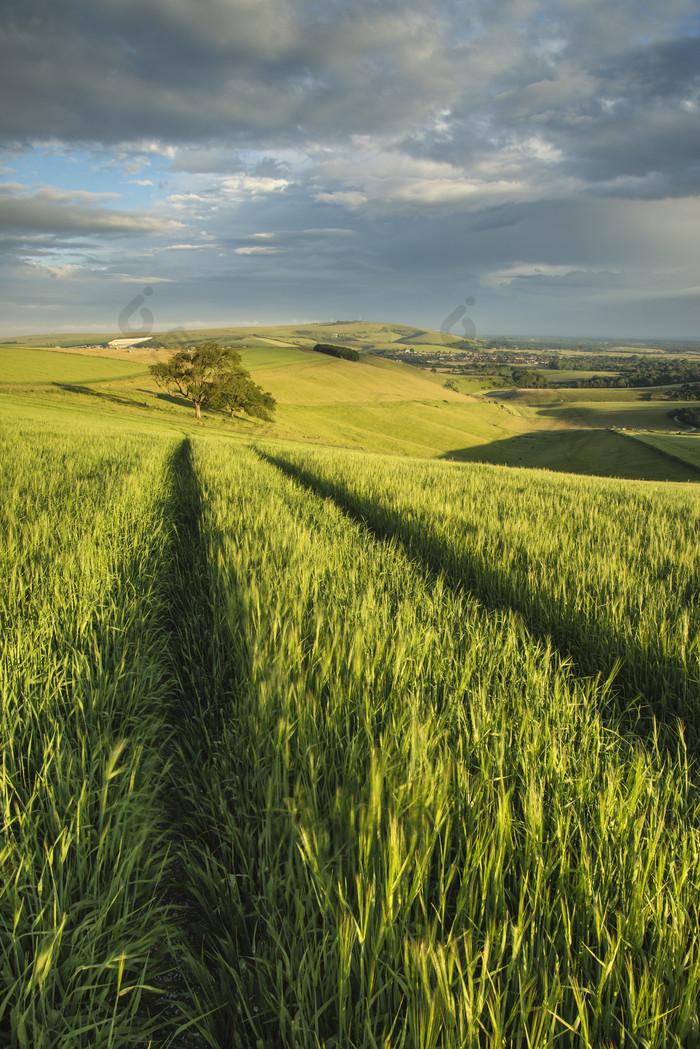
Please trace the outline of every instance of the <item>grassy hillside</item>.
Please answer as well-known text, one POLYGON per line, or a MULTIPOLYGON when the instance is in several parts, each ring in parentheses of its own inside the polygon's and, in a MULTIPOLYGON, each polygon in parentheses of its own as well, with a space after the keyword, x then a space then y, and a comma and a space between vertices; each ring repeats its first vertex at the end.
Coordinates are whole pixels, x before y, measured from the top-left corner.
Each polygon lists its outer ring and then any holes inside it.
MULTIPOLYGON (((547 468, 559 471, 678 481, 695 479, 693 457, 670 456, 652 442, 625 443, 614 430, 651 430, 669 434, 675 425, 668 417, 668 402, 652 400, 651 390, 498 390, 498 376, 451 380, 456 389, 445 388, 447 376, 398 363, 364 352, 435 336, 407 326, 357 322, 346 324, 224 329, 169 334, 173 346, 211 339, 235 345, 256 382, 272 393, 278 403, 273 422, 265 423, 242 416, 230 421, 219 415, 207 414, 203 425, 222 433, 310 441, 401 454, 547 468), (311 352, 314 342, 336 337, 338 342, 361 350, 360 362, 350 362, 311 352)), ((193 422, 191 405, 158 389, 147 370, 150 364, 168 359, 172 350, 141 345, 130 349, 84 347, 39 349, 20 339, 0 348, 0 396, 40 398, 42 402, 144 416, 187 427, 193 422)))
POLYGON ((128 360, 114 360, 97 356, 88 357, 84 354, 68 353, 58 354, 35 348, 19 348, 12 346, 0 346, 0 384, 7 385, 61 382, 90 382, 122 380, 145 374, 148 370, 144 365, 128 360))
POLYGON ((363 356, 359 362, 353 362, 307 351, 279 349, 275 352, 272 348, 267 351, 241 349, 243 364, 259 382, 269 388, 280 404, 304 405, 370 403, 377 401, 406 401, 427 400, 439 397, 445 400, 464 402, 464 397, 444 388, 444 380, 430 373, 370 356, 363 356))
POLYGON ((568 430, 534 431, 509 438, 496 440, 490 444, 454 449, 442 457, 467 462, 477 462, 545 469, 568 473, 665 481, 700 483, 700 461, 674 459, 663 452, 653 439, 644 443, 628 440, 624 434, 602 429, 574 429, 568 430))
POLYGON ((700 435, 686 434, 635 433, 627 435, 636 441, 652 447, 673 459, 696 468, 700 471, 700 435))
MULTIPOLYGON (((495 433, 509 436, 515 421, 495 406, 444 388, 444 378, 365 354, 359 362, 349 362, 289 346, 278 346, 269 341, 261 347, 240 346, 241 358, 255 380, 272 393, 278 403, 273 424, 241 419, 229 422, 221 416, 208 415, 205 425, 222 431, 311 440, 433 457, 455 447, 492 440, 495 433)), ((102 351, 84 350, 79 354, 8 347, 4 351, 11 364, 11 381, 0 388, 7 396, 39 397, 45 402, 142 413, 188 425, 193 421, 191 407, 181 399, 161 393, 147 372, 147 364, 168 358, 169 352, 135 348, 126 365, 123 351, 109 351, 111 359, 104 359, 102 351), (34 366, 39 359, 43 368, 34 366)))
MULTIPOLYGON (((454 341, 454 337, 435 332, 429 332, 409 325, 355 321, 351 322, 325 322, 296 325, 238 326, 151 333, 153 341, 159 341, 169 348, 177 347, 185 340, 193 343, 211 340, 233 345, 244 343, 251 345, 268 342, 284 345, 311 346, 318 342, 336 341, 342 345, 346 344, 358 349, 367 348, 385 348, 397 343, 415 340, 432 341, 439 343, 454 341)), ((104 343, 124 336, 123 332, 115 331, 110 333, 66 333, 18 336, 6 341, 11 345, 62 348, 104 343)))
POLYGON ((486 399, 494 401, 523 418, 530 418, 553 428, 583 428, 599 431, 613 429, 627 431, 649 430, 668 435, 679 428, 670 414, 693 402, 671 401, 662 399, 666 388, 613 389, 588 390, 516 390, 486 391, 486 399))

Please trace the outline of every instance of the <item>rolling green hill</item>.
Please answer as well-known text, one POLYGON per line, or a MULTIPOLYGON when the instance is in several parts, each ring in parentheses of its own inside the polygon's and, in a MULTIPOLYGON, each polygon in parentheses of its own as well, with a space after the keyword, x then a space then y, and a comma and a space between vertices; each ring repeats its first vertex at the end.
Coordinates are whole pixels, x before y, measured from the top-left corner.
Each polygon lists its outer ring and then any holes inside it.
MULTIPOLYGON (((324 322, 289 325, 235 326, 214 328, 152 332, 151 338, 171 348, 184 342, 193 343, 211 340, 234 345, 239 342, 251 344, 261 341, 271 341, 281 345, 313 345, 318 342, 338 341, 341 345, 347 343, 358 349, 364 345, 369 348, 388 346, 401 341, 424 341, 442 343, 455 341, 455 337, 406 325, 363 321, 324 322)), ((107 342, 124 336, 123 332, 116 331, 109 333, 52 333, 17 336, 2 341, 8 344, 20 346, 38 346, 44 348, 66 348, 107 342)))
POLYGON ((83 354, 49 352, 41 349, 10 346, 0 346, 0 385, 10 385, 34 383, 118 381, 145 374, 147 370, 143 364, 133 363, 129 360, 118 361, 102 357, 88 357, 83 354))
MULTIPOLYGON (((700 480, 700 465, 687 455, 672 456, 653 442, 625 442, 616 430, 668 433, 676 426, 668 416, 668 402, 651 400, 650 390, 489 390, 498 379, 457 378, 454 390, 444 386, 448 376, 388 360, 365 351, 439 336, 409 326, 358 322, 351 323, 216 329, 153 336, 155 341, 172 341, 172 347, 211 339, 235 346, 256 382, 274 395, 278 405, 272 423, 207 413, 203 426, 221 433, 322 443, 406 455, 544 468, 567 472, 670 481, 700 480), (334 339, 361 352, 360 362, 346 361, 310 352, 316 341, 334 339)), ((168 359, 172 349, 141 346, 125 349, 89 346, 57 347, 53 336, 18 339, 0 347, 0 397, 41 400, 42 404, 131 414, 185 427, 194 425, 189 403, 158 390, 148 371, 148 364, 168 359)))

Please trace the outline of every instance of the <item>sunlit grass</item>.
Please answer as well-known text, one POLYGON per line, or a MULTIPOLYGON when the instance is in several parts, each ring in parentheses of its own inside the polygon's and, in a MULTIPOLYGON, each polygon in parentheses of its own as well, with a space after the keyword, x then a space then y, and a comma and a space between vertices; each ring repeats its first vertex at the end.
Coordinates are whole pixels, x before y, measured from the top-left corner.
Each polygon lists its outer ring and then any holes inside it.
POLYGON ((133 420, 46 409, 13 407, 1 432, 0 659, 3 833, 0 839, 0 1046, 133 1046, 193 1044, 262 1049, 600 1046, 689 1049, 700 1044, 700 811, 696 787, 698 732, 698 501, 694 490, 272 445, 264 453, 204 431, 189 441, 152 423, 142 435, 133 420))
MULTIPOLYGON (((249 454, 224 455, 217 444, 197 441, 194 462, 202 485, 203 539, 214 597, 214 634, 219 692, 182 745, 195 809, 186 862, 206 944, 206 967, 192 960, 213 1013, 209 1022, 221 1044, 313 1046, 688 1045, 697 1042, 700 941, 698 937, 698 805, 684 753, 658 749, 653 736, 638 742, 621 736, 605 684, 577 677, 549 646, 531 637, 516 614, 489 611, 408 559, 395 542, 379 542, 336 508, 249 454), (201 761, 203 734, 212 747, 201 761)), ((353 479, 366 469, 369 485, 382 479, 373 465, 356 457, 353 479)), ((438 486, 432 492, 433 513, 440 506, 438 486)))
POLYGON ((172 925, 158 891, 168 853, 161 810, 168 736, 166 715, 172 683, 162 626, 163 574, 169 543, 167 465, 173 442, 82 431, 75 424, 62 432, 32 423, 19 424, 0 433, 2 471, 0 507, 0 570, 4 583, 0 605, 1 772, 0 907, 0 1044, 23 1047, 145 1045, 156 1026, 164 996, 155 993, 168 952, 172 925))
POLYGON ((700 742, 700 580, 696 555, 700 538, 700 498, 696 487, 680 488, 592 478, 558 477, 546 473, 514 472, 495 467, 413 463, 376 456, 364 458, 352 454, 289 450, 276 454, 280 462, 321 494, 329 496, 382 535, 394 537, 434 572, 444 571, 453 582, 474 592, 489 607, 514 608, 539 637, 548 637, 587 674, 608 673, 619 663, 617 678, 632 709, 636 695, 647 718, 656 717, 672 731, 677 715, 683 718, 694 749, 700 742))
POLYGON ((125 379, 146 373, 146 368, 128 360, 116 361, 100 356, 97 350, 93 355, 62 353, 16 346, 0 346, 0 384, 52 383, 58 382, 77 383, 89 383, 125 379))

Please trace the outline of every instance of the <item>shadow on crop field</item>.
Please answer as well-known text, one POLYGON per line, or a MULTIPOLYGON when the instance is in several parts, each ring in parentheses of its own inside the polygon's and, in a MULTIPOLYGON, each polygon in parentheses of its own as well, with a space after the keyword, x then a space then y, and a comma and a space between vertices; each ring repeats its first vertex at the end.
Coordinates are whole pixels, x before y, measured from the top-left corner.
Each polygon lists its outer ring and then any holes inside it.
MULTIPOLYGON (((170 825, 173 859, 166 893, 168 902, 178 911, 180 940, 174 944, 174 969, 171 977, 173 1005, 169 1047, 187 1049, 207 1045, 232 1045, 241 1007, 238 985, 229 972, 222 976, 217 939, 233 928, 240 942, 255 941, 257 929, 249 931, 229 897, 243 898, 233 888, 227 837, 221 830, 230 802, 222 814, 221 745, 224 723, 235 716, 236 702, 242 684, 240 659, 235 644, 222 645, 219 619, 223 613, 215 595, 215 574, 204 517, 204 497, 195 466, 190 439, 180 442, 171 460, 171 558, 167 570, 168 611, 164 624, 165 640, 178 686, 172 697, 171 714, 174 741, 169 754, 171 793, 166 815, 170 825)), ((235 796, 236 782, 227 782, 227 788, 235 796)), ((237 820, 235 806, 229 819, 237 820)))
POLYGON ((193 411, 193 403, 183 397, 180 397, 166 393, 160 392, 155 393, 151 390, 142 390, 139 392, 147 393, 159 400, 181 407, 185 407, 192 411, 193 411))
POLYGON ((544 431, 536 431, 475 446, 453 449, 443 453, 439 458, 463 462, 478 462, 606 477, 619 477, 634 480, 667 481, 681 483, 697 483, 700 479, 700 470, 676 460, 661 450, 629 440, 621 434, 602 428, 544 431))
POLYGON ((488 610, 517 612, 529 634, 550 642, 562 658, 571 660, 576 675, 613 680, 606 715, 617 729, 643 740, 653 739, 675 755, 678 744, 679 719, 683 723, 685 742, 690 755, 700 758, 700 702, 697 683, 681 660, 640 645, 633 637, 616 634, 602 617, 593 617, 559 601, 548 591, 546 579, 538 590, 525 586, 515 573, 504 572, 474 549, 455 551, 438 536, 378 500, 363 498, 340 480, 324 478, 281 457, 257 451, 261 458, 316 494, 333 500, 340 509, 380 540, 398 540, 409 557, 427 573, 442 577, 449 586, 471 594, 488 610))
POLYGON ((162 566, 159 584, 163 594, 161 625, 173 685, 169 709, 169 731, 165 745, 170 772, 168 793, 164 801, 164 817, 171 844, 171 855, 162 886, 164 900, 177 916, 177 935, 171 948, 168 994, 171 1003, 162 1016, 168 1045, 188 1047, 201 1044, 199 1040, 191 1041, 194 1029, 199 1030, 204 1022, 198 1003, 203 972, 191 963, 204 957, 204 935, 187 854, 190 842, 199 832, 191 770, 207 768, 211 760, 208 726, 212 709, 216 707, 216 687, 212 653, 213 615, 206 561, 200 531, 202 500, 200 487, 193 465, 190 441, 186 438, 177 445, 168 465, 169 497, 162 511, 170 529, 169 555, 162 566), (190 1032, 182 1041, 182 1030, 190 1032))
POLYGON ((104 402, 132 408, 136 406, 143 407, 147 407, 146 403, 142 403, 100 390, 93 389, 89 386, 59 382, 53 382, 52 385, 64 391, 89 396, 93 398, 104 402))

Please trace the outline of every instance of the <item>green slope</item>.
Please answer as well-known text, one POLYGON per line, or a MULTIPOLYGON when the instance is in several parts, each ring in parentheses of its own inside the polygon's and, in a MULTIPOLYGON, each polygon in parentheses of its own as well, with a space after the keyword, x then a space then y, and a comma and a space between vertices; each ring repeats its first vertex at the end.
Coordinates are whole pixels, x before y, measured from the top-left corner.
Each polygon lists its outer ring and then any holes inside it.
MULTIPOLYGON (((223 343, 256 345, 270 342, 285 345, 313 346, 317 342, 337 342, 342 345, 346 344, 358 349, 370 349, 387 348, 399 342, 424 341, 448 342, 455 341, 454 336, 448 336, 407 325, 379 322, 354 321, 350 322, 324 322, 293 325, 232 326, 182 331, 151 332, 151 337, 171 349, 186 343, 194 343, 211 340, 223 343)), ((118 330, 108 333, 54 333, 20 336, 5 340, 8 344, 45 347, 69 347, 97 342, 106 343, 112 339, 124 337, 118 330)))
POLYGON ((700 482, 700 456, 696 465, 665 453, 654 440, 644 444, 627 438, 624 434, 603 429, 566 430, 562 429, 527 433, 514 437, 496 440, 490 444, 472 446, 453 450, 444 457, 466 462, 480 462, 504 465, 547 469, 562 472, 655 481, 700 482))
MULTIPOLYGON (((445 388, 443 377, 364 354, 359 362, 346 361, 294 347, 275 344, 271 340, 263 346, 240 348, 243 363, 255 380, 272 393, 278 404, 273 424, 239 418, 230 423, 219 415, 207 415, 205 425, 243 434, 262 434, 427 456, 440 455, 456 445, 470 445, 493 439, 494 433, 510 436, 513 420, 495 406, 445 388)), ((97 351, 85 351, 83 355, 8 347, 6 352, 14 381, 4 389, 12 394, 48 398, 63 404, 89 403, 95 408, 140 412, 177 419, 184 425, 191 423, 192 409, 186 402, 159 392, 145 365, 168 357, 168 351, 133 350, 133 364, 95 356, 97 351), (25 360, 41 361, 42 367, 29 374, 25 360)), ((115 358, 119 351, 105 351, 115 358)))
POLYGON ((444 380, 430 373, 370 356, 365 356, 357 363, 307 351, 288 349, 270 350, 241 350, 244 365, 258 381, 271 391, 279 403, 313 406, 334 403, 372 403, 378 401, 412 401, 436 398, 465 402, 464 396, 444 388, 444 380))
POLYGON ((148 371, 145 366, 128 360, 116 360, 98 356, 73 353, 58 353, 30 347, 0 346, 0 384, 26 384, 68 382, 95 382, 125 379, 144 374, 148 371))
MULTIPOLYGON (((696 478, 688 455, 672 455, 651 443, 625 441, 614 429, 653 429, 666 434, 674 424, 668 417, 668 402, 651 400, 649 391, 622 390, 566 391, 484 391, 485 381, 459 381, 460 391, 445 388, 446 377, 365 353, 357 363, 312 352, 313 341, 329 336, 330 326, 318 325, 304 328, 282 327, 237 330, 239 342, 232 339, 236 329, 217 329, 186 334, 202 342, 205 336, 236 345, 254 380, 276 397, 277 409, 272 423, 207 413, 202 426, 226 435, 275 437, 416 456, 439 457, 642 479, 685 481, 696 478)), ((85 411, 109 411, 188 428, 194 425, 191 404, 158 390, 148 371, 148 364, 169 358, 171 351, 134 347, 127 358, 125 350, 84 348, 67 351, 29 349, 25 344, 0 347, 0 396, 29 398, 85 411)), ((360 346, 371 337, 395 341, 420 331, 404 326, 352 323, 330 331, 341 336, 344 344, 360 346)))
POLYGON ((663 453, 667 456, 682 463, 695 468, 700 472, 700 434, 683 434, 635 433, 626 436, 638 442, 651 447, 663 453))

